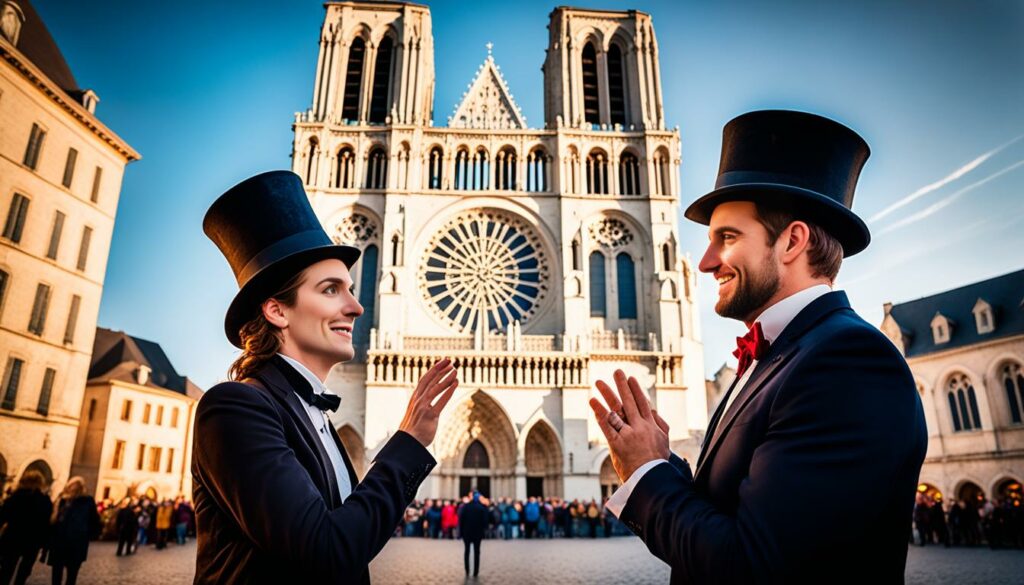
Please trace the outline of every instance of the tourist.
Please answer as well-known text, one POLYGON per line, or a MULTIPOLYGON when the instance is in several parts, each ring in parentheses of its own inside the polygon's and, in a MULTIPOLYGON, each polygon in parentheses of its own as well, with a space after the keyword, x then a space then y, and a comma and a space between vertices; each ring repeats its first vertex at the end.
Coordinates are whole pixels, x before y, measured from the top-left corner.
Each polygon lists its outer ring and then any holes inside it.
POLYGON ((530 539, 535 538, 540 518, 540 507, 535 497, 530 497, 524 507, 523 512, 523 519, 525 527, 525 538, 530 539))
POLYGON ((158 507, 156 515, 156 522, 155 522, 157 534, 156 547, 157 550, 162 550, 166 547, 172 522, 173 512, 173 505, 170 500, 165 499, 163 503, 158 507))
POLYGON ((461 536, 464 543, 464 564, 466 577, 470 576, 470 549, 473 549, 474 557, 472 577, 478 576, 480 568, 481 542, 488 523, 489 515, 487 508, 481 501, 480 493, 475 491, 470 494, 470 499, 460 507, 458 514, 458 523, 461 536))
POLYGON ((41 472, 34 470, 27 470, 22 475, 15 490, 5 499, 0 510, 0 585, 9 585, 13 576, 15 585, 23 585, 30 575, 35 561, 46 541, 53 504, 43 492, 46 482, 41 472))
POLYGON ((455 538, 455 531, 458 525, 458 519, 455 505, 453 500, 446 500, 442 509, 441 526, 444 539, 451 539, 455 538))
POLYGON ((428 527, 428 536, 433 539, 439 538, 441 534, 442 506, 440 500, 428 501, 425 515, 428 527))
POLYGON ((115 530, 117 537, 117 545, 116 556, 121 556, 125 554, 133 554, 134 550, 134 545, 138 531, 138 519, 133 507, 131 498, 126 496, 122 501, 117 512, 115 522, 116 525, 115 530))
POLYGON ((151 516, 147 504, 144 500, 137 508, 137 519, 138 527, 137 532, 136 547, 142 545, 146 545, 148 541, 148 531, 151 521, 151 516))
POLYGON ((54 585, 60 585, 62 581, 69 585, 74 585, 81 565, 86 559, 90 540, 98 536, 101 528, 97 505, 93 497, 85 494, 85 483, 83 478, 76 476, 69 479, 51 514, 52 527, 48 550, 47 562, 52 568, 52 581, 54 585), (66 572, 67 580, 63 581, 66 572))
POLYGON ((192 507, 185 497, 181 496, 175 509, 174 514, 174 519, 176 542, 179 545, 184 545, 186 541, 187 530, 193 520, 194 514, 192 507))

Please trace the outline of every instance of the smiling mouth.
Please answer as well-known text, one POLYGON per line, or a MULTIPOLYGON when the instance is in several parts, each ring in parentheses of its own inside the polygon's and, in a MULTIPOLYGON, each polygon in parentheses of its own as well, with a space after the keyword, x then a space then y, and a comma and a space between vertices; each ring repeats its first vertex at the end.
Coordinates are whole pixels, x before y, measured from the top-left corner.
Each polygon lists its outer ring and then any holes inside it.
POLYGON ((717 278, 717 281, 720 287, 730 282, 735 279, 736 275, 725 275, 717 278))
POLYGON ((337 326, 330 327, 333 332, 345 335, 351 337, 352 331, 352 325, 341 325, 337 326))

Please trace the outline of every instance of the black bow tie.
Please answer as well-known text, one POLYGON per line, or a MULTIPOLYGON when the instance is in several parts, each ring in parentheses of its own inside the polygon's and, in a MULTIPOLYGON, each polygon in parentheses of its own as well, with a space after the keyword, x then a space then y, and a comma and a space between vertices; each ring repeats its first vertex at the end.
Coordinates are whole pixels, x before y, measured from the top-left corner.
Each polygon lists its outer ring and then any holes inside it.
POLYGON ((327 392, 319 394, 314 391, 309 381, 292 366, 279 356, 273 356, 280 370, 293 388, 306 403, 319 409, 325 411, 329 410, 333 412, 339 408, 341 401, 341 397, 327 392))

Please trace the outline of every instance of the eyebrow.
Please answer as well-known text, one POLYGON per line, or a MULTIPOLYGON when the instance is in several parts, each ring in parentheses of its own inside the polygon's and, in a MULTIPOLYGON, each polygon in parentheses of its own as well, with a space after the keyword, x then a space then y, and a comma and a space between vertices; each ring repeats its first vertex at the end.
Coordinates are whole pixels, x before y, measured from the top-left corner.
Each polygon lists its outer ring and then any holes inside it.
MULTIPOLYGON (((722 226, 715 229, 712 233, 719 236, 727 232, 735 233, 735 234, 739 235, 743 234, 742 230, 731 226, 722 226)), ((710 234, 709 237, 710 240, 710 234)))
POLYGON ((340 278, 336 277, 329 277, 321 280, 316 286, 319 287, 324 284, 328 283, 340 285, 344 285, 348 284, 350 286, 355 283, 346 283, 346 281, 340 278))

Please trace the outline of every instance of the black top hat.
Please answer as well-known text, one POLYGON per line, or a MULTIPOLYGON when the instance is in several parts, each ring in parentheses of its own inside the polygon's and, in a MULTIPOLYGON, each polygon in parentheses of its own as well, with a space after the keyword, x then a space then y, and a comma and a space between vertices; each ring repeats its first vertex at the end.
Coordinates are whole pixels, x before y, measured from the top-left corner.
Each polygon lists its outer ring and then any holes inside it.
POLYGON ((290 278, 308 266, 322 260, 336 258, 350 268, 360 256, 360 250, 354 247, 334 244, 323 229, 310 204, 299 176, 289 171, 271 171, 248 178, 227 191, 212 204, 203 220, 203 231, 217 246, 230 264, 240 288, 229 307, 225 319, 225 333, 232 344, 241 349, 240 332, 242 326, 255 316, 261 304, 272 295, 290 278))
POLYGON ((769 110, 750 112, 736 117, 725 126, 719 172, 714 190, 691 204, 684 214, 689 219, 707 226, 715 206, 728 201, 751 201, 792 211, 798 218, 817 224, 839 241, 847 257, 864 250, 870 242, 870 233, 865 223, 851 211, 855 188, 860 172, 870 153, 868 145, 856 132, 832 120, 804 112, 769 110))

